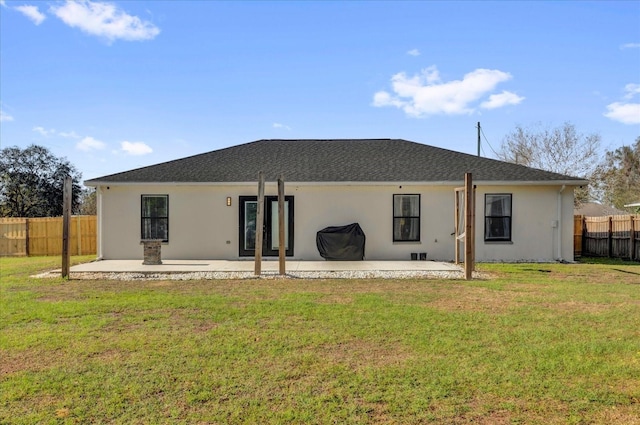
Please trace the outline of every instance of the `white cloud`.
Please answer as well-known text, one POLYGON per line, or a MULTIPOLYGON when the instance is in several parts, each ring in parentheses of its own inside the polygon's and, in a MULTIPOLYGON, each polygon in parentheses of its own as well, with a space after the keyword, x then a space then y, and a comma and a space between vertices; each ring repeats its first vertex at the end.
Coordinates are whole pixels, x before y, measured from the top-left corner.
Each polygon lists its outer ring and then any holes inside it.
POLYGON ((420 51, 417 49, 412 49, 407 52, 408 55, 415 56, 420 56, 420 51))
POLYGON ((99 150, 104 149, 107 145, 103 142, 93 138, 89 136, 85 137, 76 144, 76 148, 82 151, 99 150))
POLYGON ((15 9, 22 13, 32 21, 35 25, 39 25, 47 18, 44 14, 40 12, 37 6, 27 5, 20 6, 16 6, 15 9))
POLYGON ((1 110, 0 111, 0 122, 5 122, 14 121, 14 117, 8 114, 1 110))
POLYGON ((627 43, 620 46, 620 49, 625 49, 640 48, 640 43, 627 43))
POLYGON ((32 131, 36 132, 45 137, 48 137, 56 134, 56 130, 54 129, 50 129, 48 130, 40 126, 39 126, 32 128, 32 131))
POLYGON ((625 99, 630 99, 637 94, 640 94, 640 84, 636 84, 630 83, 625 86, 625 90, 626 94, 624 96, 625 99))
POLYGON ((121 144, 121 150, 130 155, 143 155, 148 154, 153 152, 152 148, 142 142, 134 142, 122 141, 121 144))
POLYGON ((629 102, 633 97, 640 94, 640 84, 630 83, 625 86, 624 91, 626 92, 623 98, 627 102, 615 102, 606 106, 608 112, 604 113, 604 116, 613 120, 626 124, 640 124, 640 103, 629 102))
POLYGON ((58 135, 65 138, 78 139, 81 137, 74 131, 69 131, 71 132, 59 132, 58 135))
POLYGON ((628 103, 614 102, 614 103, 607 105, 608 112, 603 115, 615 121, 620 122, 624 124, 640 124, 640 103, 628 103))
POLYGON ((110 41, 121 39, 131 41, 135 41, 153 39, 160 33, 160 29, 148 21, 142 21, 139 17, 130 15, 111 3, 103 2, 94 2, 87 0, 67 0, 62 6, 53 6, 50 11, 69 26, 76 27, 89 34, 105 38, 110 41))
MULTIPOLYGON (((415 117, 422 117, 439 114, 455 115, 460 114, 469 114, 475 111, 474 103, 494 90, 497 85, 512 78, 511 74, 499 70, 477 69, 465 75, 462 80, 455 80, 447 82, 442 82, 436 65, 425 69, 419 74, 409 77, 403 72, 396 74, 391 78, 393 94, 383 91, 375 93, 373 105, 377 107, 392 106, 402 109, 406 114, 415 117)), ((522 99, 508 92, 504 92, 495 99, 487 101, 485 106, 490 105, 497 107, 512 104, 519 103, 522 99), (503 103, 499 106, 498 101, 503 103)))
POLYGON ((502 107, 508 105, 516 105, 522 102, 525 98, 517 95, 508 91, 504 91, 499 94, 494 94, 490 95, 488 100, 481 103, 480 107, 487 109, 494 109, 502 107))
POLYGON ((273 128, 282 128, 287 130, 291 130, 291 127, 288 126, 280 123, 273 123, 273 128))
POLYGON ((6 5, 5 0, 0 0, 0 6, 5 7, 6 7, 6 5))

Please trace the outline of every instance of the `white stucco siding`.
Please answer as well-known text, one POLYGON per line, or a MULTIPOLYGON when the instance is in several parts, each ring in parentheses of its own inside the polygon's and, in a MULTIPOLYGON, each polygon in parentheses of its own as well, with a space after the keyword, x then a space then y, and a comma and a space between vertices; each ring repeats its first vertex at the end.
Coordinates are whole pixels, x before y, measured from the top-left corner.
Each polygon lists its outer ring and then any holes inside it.
POLYGON ((213 186, 112 186, 108 189, 102 187, 102 233, 101 249, 103 259, 142 259, 143 249, 141 242, 141 195, 146 194, 169 195, 169 242, 162 245, 162 254, 163 258, 187 259, 234 258, 237 254, 237 197, 231 207, 226 206, 226 197, 235 195, 227 189, 213 186))
POLYGON ((337 185, 320 187, 300 186, 289 188, 288 193, 295 195, 296 257, 306 260, 321 260, 315 242, 316 232, 328 226, 344 225, 356 222, 360 225, 366 236, 365 255, 367 260, 411 260, 411 253, 427 252, 429 259, 446 259, 453 258, 453 198, 453 190, 448 188, 406 185, 390 186, 341 186, 337 185), (393 242, 393 194, 421 194, 421 242, 393 242))
POLYGON ((550 261, 562 258, 569 261, 573 261, 573 188, 565 188, 561 194, 563 223, 558 222, 558 196, 561 186, 486 186, 477 188, 476 235, 476 261, 550 261), (512 240, 508 242, 484 242, 484 205, 485 197, 487 193, 491 194, 508 193, 512 194, 512 240), (562 255, 558 254, 558 231, 562 231, 562 255))
MULTIPOLYGON (((454 186, 399 185, 299 185, 285 183, 285 194, 294 197, 294 260, 322 260, 316 248, 316 232, 327 226, 342 225, 358 222, 366 235, 365 255, 368 260, 409 260, 411 253, 427 253, 429 259, 451 261, 454 257, 454 186), (393 194, 421 194, 421 242, 393 242, 393 194)), ((215 185, 134 185, 101 187, 100 250, 103 259, 142 259, 140 203, 142 194, 169 194, 169 242, 162 246, 162 258, 181 259, 239 259, 239 196, 256 196, 256 184, 227 186, 215 185), (226 206, 226 197, 232 197, 232 206, 226 206)), ((559 186, 479 186, 477 191, 476 232, 476 260, 481 261, 504 261, 573 259, 573 189, 567 187, 561 195, 563 225, 557 227, 559 186), (513 209, 512 220, 512 241, 508 243, 484 243, 484 197, 485 193, 511 193, 513 209), (559 255, 558 230, 562 230, 562 247, 559 255)), ((266 185, 265 195, 277 195, 276 184, 271 182, 266 185)))

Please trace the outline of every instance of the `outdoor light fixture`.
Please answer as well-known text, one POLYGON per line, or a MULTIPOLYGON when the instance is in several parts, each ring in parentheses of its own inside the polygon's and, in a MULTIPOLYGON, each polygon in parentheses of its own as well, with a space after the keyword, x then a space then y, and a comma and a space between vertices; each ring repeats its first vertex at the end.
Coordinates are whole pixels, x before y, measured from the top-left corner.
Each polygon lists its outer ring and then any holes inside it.
POLYGON ((227 206, 231 206, 232 204, 232 199, 231 197, 227 197, 226 200, 226 204, 227 206))

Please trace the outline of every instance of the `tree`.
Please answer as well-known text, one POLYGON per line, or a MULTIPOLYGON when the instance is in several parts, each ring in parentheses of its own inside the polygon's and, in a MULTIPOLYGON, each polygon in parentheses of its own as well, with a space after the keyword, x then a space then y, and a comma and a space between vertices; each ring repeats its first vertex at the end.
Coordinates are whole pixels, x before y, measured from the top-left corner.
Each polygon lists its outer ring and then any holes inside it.
POLYGON ((607 151, 603 162, 596 173, 601 200, 605 204, 611 205, 619 209, 623 209, 625 205, 640 201, 640 137, 637 137, 634 144, 630 146, 625 145, 613 151, 607 151))
POLYGON ((34 217, 61 216, 63 211, 63 189, 65 176, 70 175, 73 181, 72 194, 72 208, 75 212, 79 204, 81 189, 80 183, 81 175, 67 159, 55 157, 46 147, 32 145, 24 149, 16 147, 10 147, 0 150, 0 216, 7 217, 34 217))
POLYGON ((80 204, 77 213, 83 215, 97 215, 97 198, 95 189, 84 189, 80 197, 80 204))
MULTIPOLYGON (((566 121, 562 126, 554 128, 543 127, 540 123, 526 129, 518 125, 515 130, 504 138, 498 158, 505 161, 570 176, 580 177, 592 181, 600 160, 599 149, 601 141, 600 135, 596 133, 585 135, 578 133, 574 125, 566 121)), ((575 191, 576 204, 588 201, 590 197, 589 190, 586 186, 575 191)))

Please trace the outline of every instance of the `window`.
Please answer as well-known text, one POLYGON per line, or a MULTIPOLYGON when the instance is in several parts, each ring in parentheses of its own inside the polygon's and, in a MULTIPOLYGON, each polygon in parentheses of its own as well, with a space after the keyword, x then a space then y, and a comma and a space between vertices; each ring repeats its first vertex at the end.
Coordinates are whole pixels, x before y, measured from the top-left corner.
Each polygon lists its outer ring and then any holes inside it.
POLYGON ((168 195, 142 195, 141 200, 141 239, 158 239, 168 243, 168 195))
POLYGON ((395 194, 393 196, 393 241, 420 241, 420 194, 405 195, 395 194))
POLYGON ((512 213, 512 194, 485 194, 485 241, 511 241, 512 213))

